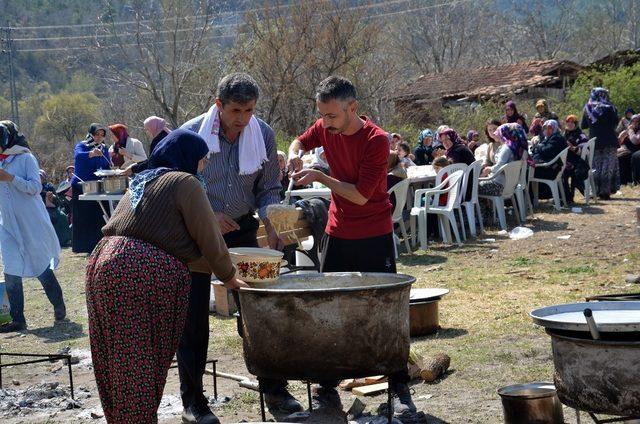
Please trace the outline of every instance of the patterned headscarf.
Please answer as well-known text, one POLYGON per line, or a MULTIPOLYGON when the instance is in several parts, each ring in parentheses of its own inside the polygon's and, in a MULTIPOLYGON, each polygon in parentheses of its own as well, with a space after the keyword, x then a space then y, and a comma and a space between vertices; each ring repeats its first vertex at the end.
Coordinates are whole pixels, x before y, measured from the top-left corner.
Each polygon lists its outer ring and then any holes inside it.
POLYGON ((612 110, 616 112, 614 105, 609 101, 609 91, 601 87, 597 87, 591 90, 589 101, 584 105, 584 110, 592 124, 596 123, 600 117, 604 115, 607 110, 612 110))
POLYGON ((478 136, 479 136, 479 134, 478 132, 474 130, 469 130, 467 134, 467 141, 470 142, 472 141, 473 137, 478 136))
POLYGON ((640 122, 640 114, 634 114, 630 119, 630 125, 636 123, 636 122, 640 122))
POLYGON ((445 129, 447 130, 442 131, 439 135, 447 135, 453 144, 452 147, 456 145, 457 144, 464 144, 462 140, 460 138, 456 131, 450 128, 445 129))
POLYGON ((513 153, 515 160, 520 160, 523 154, 528 148, 528 141, 524 129, 520 124, 514 123, 507 123, 499 126, 496 130, 494 134, 502 140, 503 142, 513 153))
POLYGON ((194 132, 182 129, 178 129, 171 132, 160 142, 151 155, 148 162, 148 169, 138 174, 131 180, 130 189, 130 200, 132 208, 135 209, 143 197, 145 185, 159 177, 165 173, 172 171, 186 172, 198 177, 197 172, 198 162, 208 154, 208 147, 204 139, 194 132))
POLYGON ((424 140, 429 137, 432 137, 433 139, 433 132, 429 129, 425 129, 421 131, 418 137, 418 143, 420 146, 424 145, 424 140))
POLYGON ((543 132, 545 128, 550 127, 552 128, 552 135, 553 135, 559 132, 559 123, 555 120, 546 120, 542 126, 543 132))

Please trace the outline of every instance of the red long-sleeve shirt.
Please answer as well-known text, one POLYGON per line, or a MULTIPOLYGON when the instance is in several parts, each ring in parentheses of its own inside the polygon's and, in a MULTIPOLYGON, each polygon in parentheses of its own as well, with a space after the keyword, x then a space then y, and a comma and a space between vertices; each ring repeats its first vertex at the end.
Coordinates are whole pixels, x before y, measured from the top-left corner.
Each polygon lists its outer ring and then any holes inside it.
POLYGON ((361 239, 381 236, 392 232, 391 205, 386 188, 387 163, 389 152, 389 145, 386 133, 367 118, 362 117, 365 121, 364 126, 359 131, 352 135, 332 134, 323 128, 321 118, 297 139, 303 144, 305 151, 322 146, 324 148, 332 177, 340 181, 353 184, 361 195, 369 200, 363 205, 358 205, 333 192, 326 232, 331 236, 344 239, 361 239))

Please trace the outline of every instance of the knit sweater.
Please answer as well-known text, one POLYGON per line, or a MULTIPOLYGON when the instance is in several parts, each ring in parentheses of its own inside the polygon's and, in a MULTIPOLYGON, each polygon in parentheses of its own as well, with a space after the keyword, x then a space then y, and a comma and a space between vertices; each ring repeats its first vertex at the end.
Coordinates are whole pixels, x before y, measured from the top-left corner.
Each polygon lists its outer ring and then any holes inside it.
POLYGON ((227 281, 235 275, 235 269, 230 259, 228 251, 213 211, 200 182, 191 174, 180 172, 169 172, 148 183, 145 187, 143 196, 135 210, 131 206, 129 191, 124 195, 109 221, 102 229, 104 236, 122 236, 134 238, 147 242, 160 248, 186 264, 193 271, 215 274, 220 281, 227 281))

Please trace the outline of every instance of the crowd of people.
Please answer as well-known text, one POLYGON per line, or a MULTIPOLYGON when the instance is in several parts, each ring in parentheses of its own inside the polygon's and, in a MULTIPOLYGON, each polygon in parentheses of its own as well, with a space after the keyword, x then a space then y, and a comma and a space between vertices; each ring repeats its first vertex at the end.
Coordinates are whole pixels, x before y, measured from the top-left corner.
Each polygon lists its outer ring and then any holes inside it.
MULTIPOLYGON (((569 115, 561 121, 555 112, 551 111, 547 99, 540 99, 535 102, 536 113, 528 127, 527 117, 518 112, 516 103, 512 100, 507 101, 502 118, 487 121, 483 130, 484 138, 475 130, 469 130, 465 136, 461 136, 453 129, 443 124, 435 132, 426 128, 419 133, 416 146, 411 153, 408 143, 398 133, 389 134, 391 153, 388 169, 392 181, 407 177, 397 169, 432 164, 437 158, 445 157, 448 164, 463 163, 467 165, 481 159, 483 166, 481 177, 491 176, 500 166, 521 158, 524 152, 528 151, 528 162, 537 178, 553 180, 561 172, 564 187, 568 202, 572 204, 576 189, 584 194, 584 183, 589 171, 589 163, 581 157, 582 149, 591 138, 595 138, 593 165, 596 184, 596 194, 602 199, 607 199, 619 190, 621 184, 640 183, 640 115, 635 115, 632 109, 627 109, 623 118, 619 122, 616 108, 610 101, 607 89, 598 87, 593 89, 584 107, 581 120, 575 115, 569 115), (567 163, 556 162, 553 166, 536 168, 536 164, 548 163, 568 147, 567 163), (588 129, 588 136, 582 131, 588 129)), ((502 194, 504 182, 499 178, 488 182, 480 182, 479 193, 495 196, 502 194)), ((549 196, 542 186, 542 197, 549 196)))
MULTIPOLYGON (((67 178, 55 189, 39 166, 25 139, 11 121, 0 121, 0 244, 13 322, 0 327, 2 333, 26 329, 21 278, 38 277, 53 307, 56 323, 67 318, 61 287, 53 271, 59 262, 60 248, 70 242, 74 253, 90 253, 85 277, 90 341, 97 385, 108 423, 154 422, 172 358, 177 353, 184 422, 219 423, 209 407, 201 385, 208 349, 210 283, 213 276, 235 291, 247 285, 237 278, 227 250, 231 247, 258 247, 257 232, 261 220, 271 249, 283 249, 283 242, 267 217, 267 206, 280 203, 291 180, 298 186, 323 185, 332 191, 320 270, 324 272, 396 272, 389 188, 407 177, 407 168, 432 164, 437 171, 450 164, 482 161, 481 177, 493 177, 503 165, 521 159, 526 152, 536 177, 551 179, 561 172, 571 200, 575 189, 583 190, 584 173, 590 168, 579 155, 588 138, 596 137, 594 163, 598 196, 606 200, 624 182, 640 182, 640 116, 628 110, 621 122, 605 88, 593 88, 580 120, 573 114, 560 122, 545 99, 538 100, 530 127, 514 101, 507 101, 503 118, 488 121, 482 131, 470 130, 464 137, 447 125, 421 130, 414 150, 398 133, 387 133, 368 118, 358 114, 357 90, 347 78, 329 77, 317 86, 316 103, 320 118, 291 143, 288 152, 277 151, 274 130, 254 114, 259 97, 258 84, 247 74, 233 73, 219 81, 215 103, 206 112, 171 131, 162 117, 152 116, 143 122, 151 142, 148 156, 141 142, 129 135, 125 124, 91 124, 86 137, 75 145, 73 165, 67 168, 67 178), (80 200, 83 182, 97 180, 96 170, 114 169, 131 178, 129 187, 106 224, 99 203, 80 200), (548 162, 568 147, 567 164, 538 168, 534 165, 548 162), (306 165, 302 155, 313 151, 306 165)), ((287 381, 259 379, 269 409, 292 414, 304 408, 287 390, 287 381)), ((409 375, 405 368, 389 377, 394 396, 393 408, 397 415, 417 413, 408 387, 409 375)), ((314 394, 319 403, 341 407, 336 381, 322 381, 314 394)), ((500 195, 504 187, 504 175, 480 183, 481 194, 500 195)))

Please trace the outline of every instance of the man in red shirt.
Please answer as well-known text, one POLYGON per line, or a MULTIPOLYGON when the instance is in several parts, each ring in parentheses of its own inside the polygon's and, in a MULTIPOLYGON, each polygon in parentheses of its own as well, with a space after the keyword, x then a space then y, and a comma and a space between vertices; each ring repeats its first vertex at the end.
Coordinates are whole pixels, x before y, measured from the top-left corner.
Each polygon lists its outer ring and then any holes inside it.
MULTIPOLYGON (((321 118, 293 142, 289 149, 289 168, 295 172, 292 176, 298 185, 305 186, 317 181, 331 189, 332 193, 326 235, 328 240, 322 257, 321 272, 396 272, 391 209, 386 180, 389 143, 386 133, 366 117, 357 115, 356 89, 350 81, 344 78, 331 76, 320 83, 317 89, 316 104, 321 118), (330 177, 314 169, 303 169, 298 153, 323 146, 330 169, 330 177)), ((409 380, 408 372, 404 371, 391 376, 391 387, 395 393, 394 408, 396 414, 416 412, 407 384, 409 380)), ((341 406, 335 381, 320 382, 317 399, 321 402, 341 406)))

